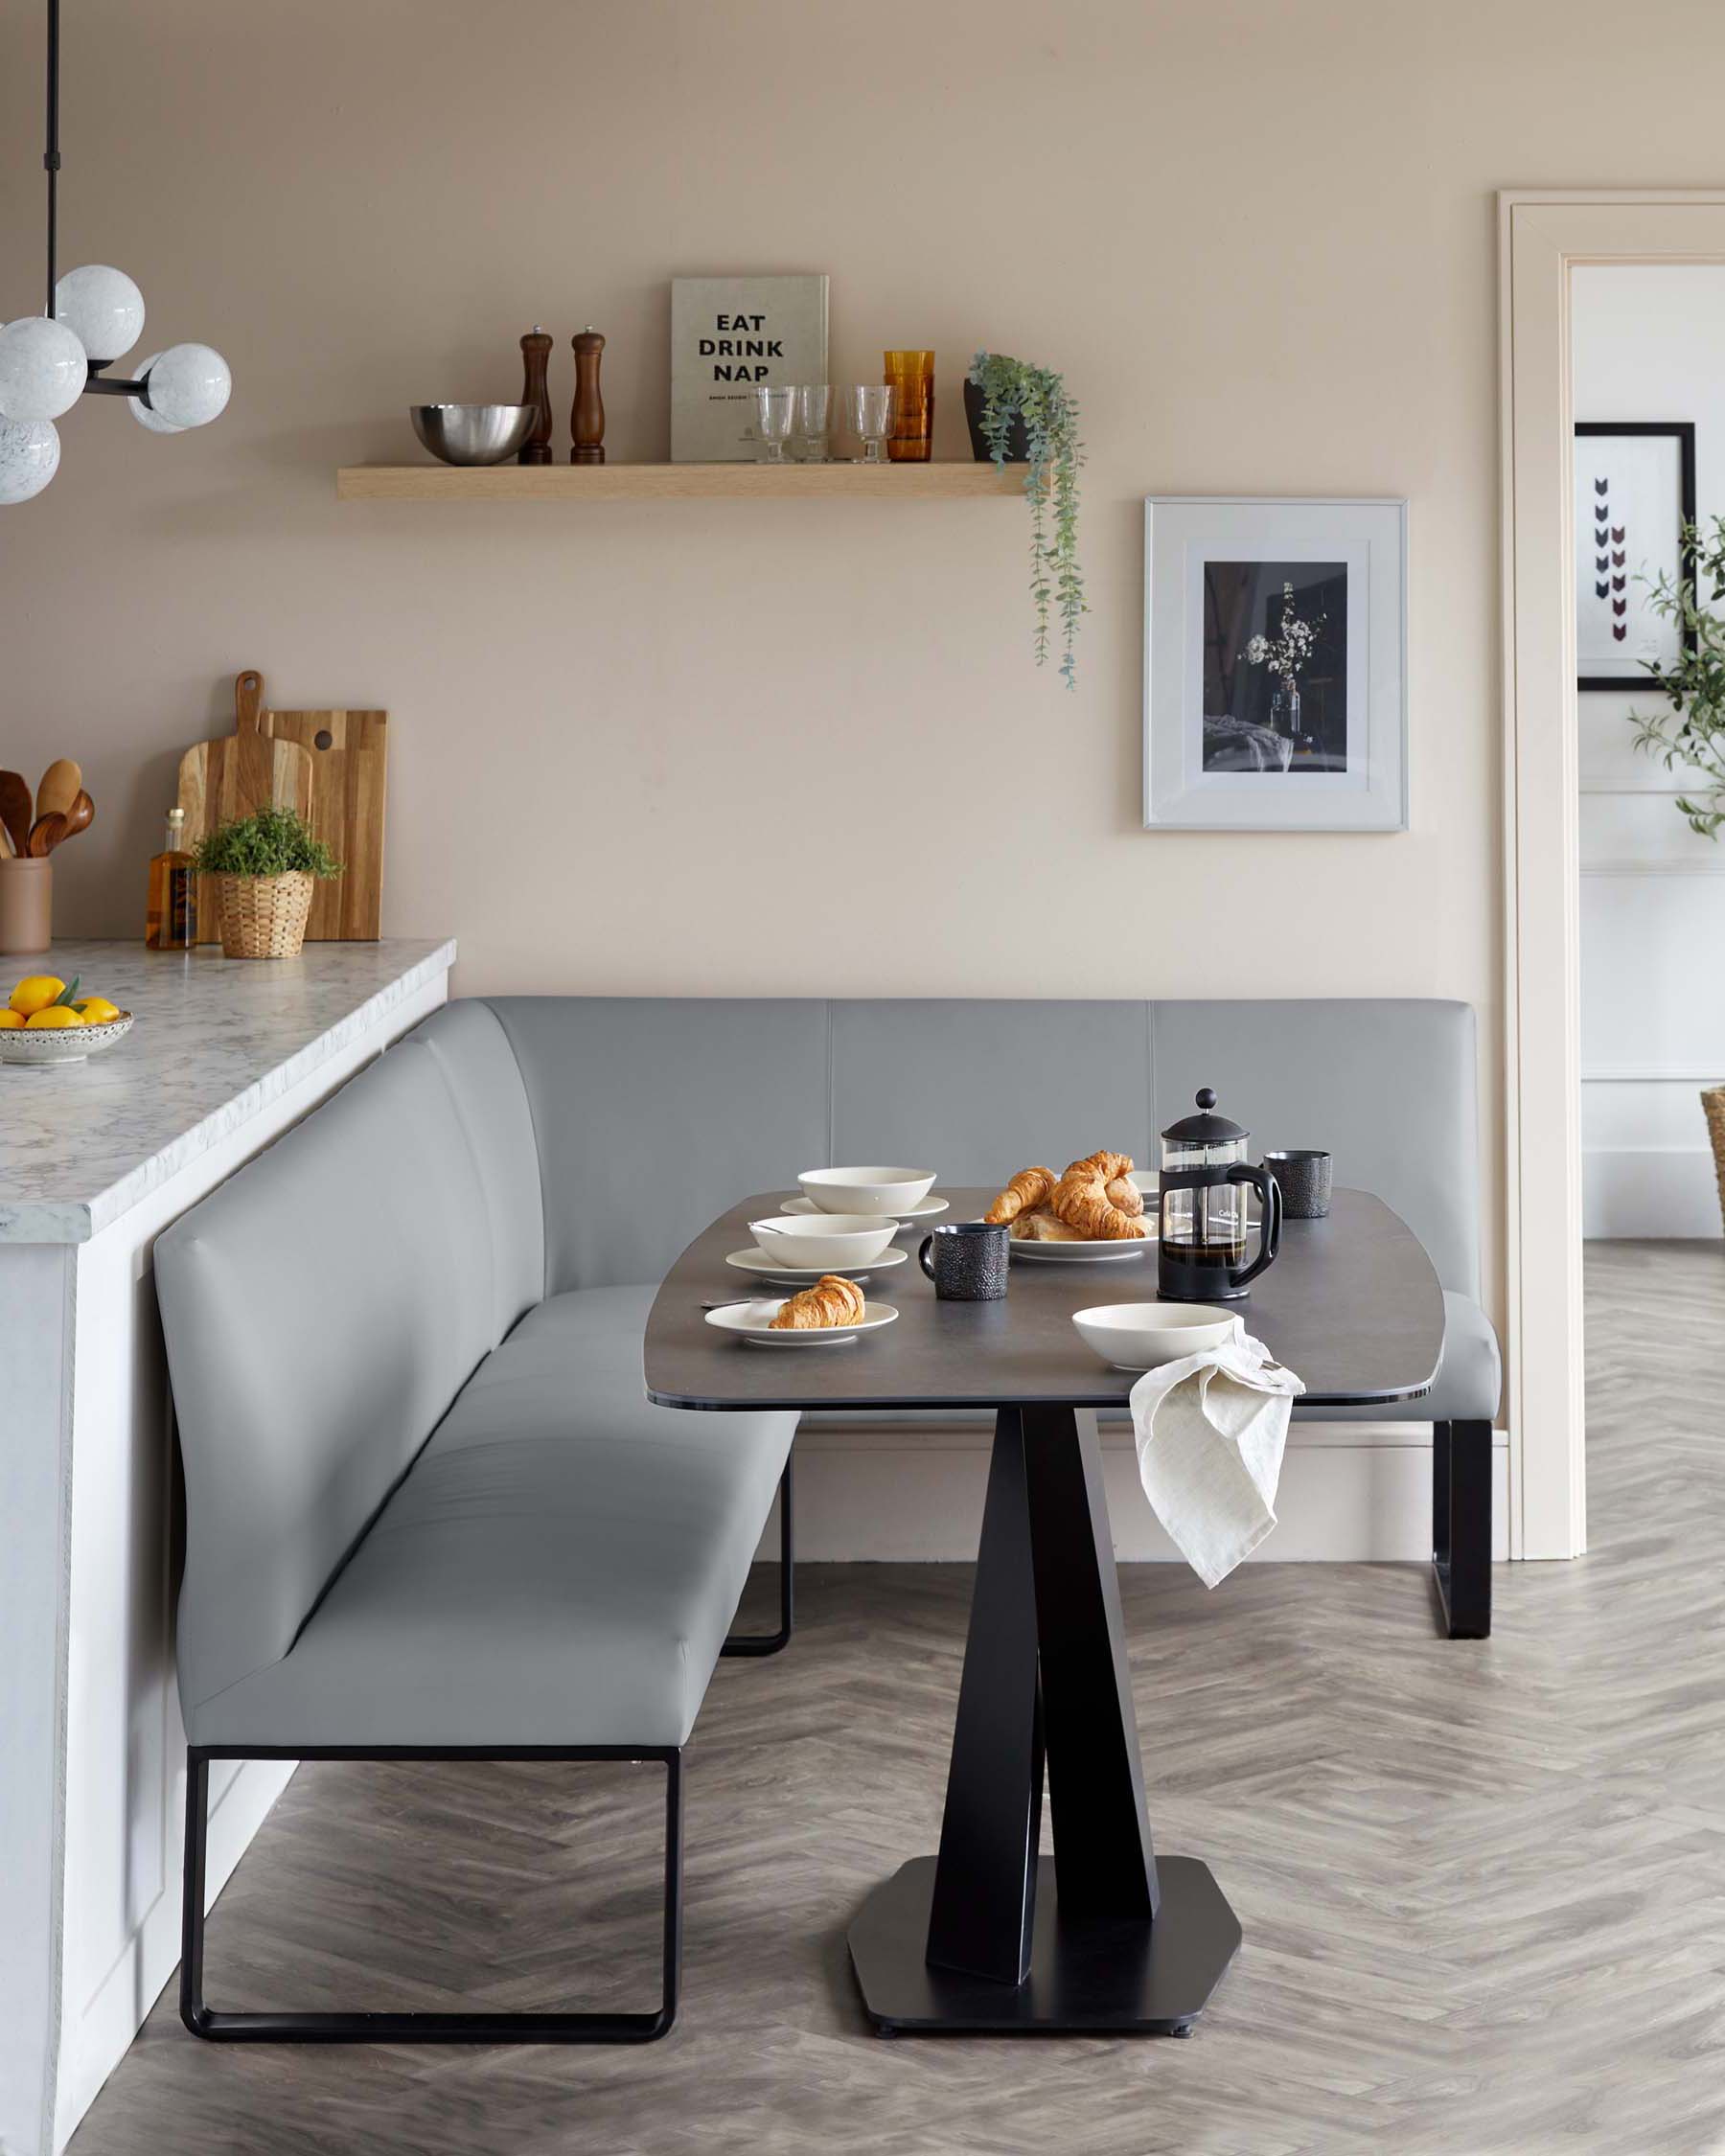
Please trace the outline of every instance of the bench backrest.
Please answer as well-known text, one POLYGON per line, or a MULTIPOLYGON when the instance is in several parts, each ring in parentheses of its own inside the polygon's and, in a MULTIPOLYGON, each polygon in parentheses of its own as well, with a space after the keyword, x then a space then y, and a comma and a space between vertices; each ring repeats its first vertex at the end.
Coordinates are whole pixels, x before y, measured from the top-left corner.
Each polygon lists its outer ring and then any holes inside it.
POLYGON ((481 1003, 464 1003, 390 1051, 160 1236, 154 1256, 187 1486, 187 1549, 178 1620, 179 1680, 192 1704, 285 1654, 318 1597, 476 1365, 544 1289, 539 1164, 519 1069, 496 1021, 481 1003))
POLYGON ((1132 1001, 505 998, 492 1003, 515 1047, 533 1106, 543 1181, 548 1290, 655 1280, 716 1212, 748 1192, 794 1191, 796 1171, 824 1164, 878 1162, 935 1168, 947 1182, 993 1182, 1036 1160, 1054 1167, 1104 1144, 1154 1166, 1159 1130, 1189 1111, 1199 1086, 1215 1086, 1224 1111, 1252 1130, 1254 1158, 1269 1147, 1323 1146, 1334 1152, 1336 1179, 1380 1194, 1421 1237, 1446 1288, 1477 1295, 1479 1222, 1475 1025, 1468 1005, 1429 999, 1132 1001))

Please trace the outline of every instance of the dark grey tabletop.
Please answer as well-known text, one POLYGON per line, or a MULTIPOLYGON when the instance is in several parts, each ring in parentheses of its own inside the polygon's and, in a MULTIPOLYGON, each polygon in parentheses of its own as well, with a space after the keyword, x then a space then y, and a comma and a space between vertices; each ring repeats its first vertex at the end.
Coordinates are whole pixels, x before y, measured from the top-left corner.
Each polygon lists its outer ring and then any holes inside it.
MULTIPOLYGON (((1008 1297, 993 1303, 940 1302, 915 1261, 921 1231, 900 1234, 910 1262, 872 1277, 864 1293, 898 1309, 898 1322, 845 1344, 802 1350, 757 1346, 707 1324, 701 1305, 725 1293, 747 1294, 750 1283, 724 1258, 751 1243, 746 1223, 775 1211, 782 1194, 771 1192, 736 1204, 692 1243, 666 1276, 651 1310, 643 1347, 648 1395, 661 1406, 706 1409, 906 1410, 1042 1404, 1098 1409, 1123 1403, 1135 1379, 1104 1365, 1070 1325, 1070 1313, 1093 1304, 1155 1298, 1157 1273, 1154 1244, 1141 1259, 1080 1265, 1013 1259, 1008 1297)), ((1276 1359, 1303 1378, 1308 1405, 1362 1405, 1413 1398, 1431 1388, 1441 1356, 1445 1321, 1441 1289, 1424 1249, 1399 1217, 1368 1192, 1338 1188, 1328 1219, 1285 1223, 1280 1256, 1235 1308, 1276 1359)), ((947 1221, 978 1217, 996 1193, 953 1187, 947 1221)))

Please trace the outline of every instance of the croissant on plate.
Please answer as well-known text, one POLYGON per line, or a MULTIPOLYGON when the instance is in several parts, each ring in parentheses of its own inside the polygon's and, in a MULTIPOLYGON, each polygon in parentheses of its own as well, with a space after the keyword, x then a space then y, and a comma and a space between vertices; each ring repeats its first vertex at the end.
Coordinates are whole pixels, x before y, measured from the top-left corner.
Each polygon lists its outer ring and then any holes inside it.
POLYGON ((865 1312, 865 1297, 855 1281, 839 1275, 824 1274, 812 1286, 789 1297, 770 1321, 769 1329, 825 1329, 862 1321, 865 1312))
POLYGON ((1022 1215, 1045 1204, 1057 1180, 1048 1168, 1038 1166, 1018 1171, 983 1215, 984 1222, 992 1225, 1012 1224, 1022 1215))
POLYGON ((1084 1240, 1108 1241, 1140 1238, 1145 1234, 1140 1193, 1136 1211, 1113 1201, 1109 1185, 1127 1183, 1133 1164, 1129 1155, 1101 1151, 1070 1165, 1049 1196, 1049 1208, 1084 1240))
POLYGON ((1009 1232, 1012 1239, 1024 1241, 1061 1242, 1081 1240, 1079 1232, 1063 1222, 1045 1204, 1022 1213, 1010 1226, 1009 1232))

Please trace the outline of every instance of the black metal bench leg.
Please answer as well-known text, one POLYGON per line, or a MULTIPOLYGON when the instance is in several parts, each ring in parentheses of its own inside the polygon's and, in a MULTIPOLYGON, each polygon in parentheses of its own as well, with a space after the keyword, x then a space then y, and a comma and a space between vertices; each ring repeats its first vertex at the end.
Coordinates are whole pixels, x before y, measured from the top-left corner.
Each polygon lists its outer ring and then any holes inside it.
POLYGON ((1459 1421, 1434 1425, 1433 1468, 1433 1573, 1443 1624, 1451 1639, 1485 1639, 1491 1632, 1492 1434, 1490 1421, 1459 1421))
POLYGON ((295 1754, 189 1750, 179 2007, 182 2022, 193 2034, 214 2041, 334 2042, 534 2042, 563 2044, 642 2043, 665 2035, 675 2020, 680 1982, 682 1909, 682 1778, 680 1750, 659 1749, 637 1754, 617 1747, 578 1750, 527 1746, 500 1753, 403 1747, 367 1753, 339 1749, 295 1754), (656 2011, 565 2013, 369 2011, 218 2011, 202 1998, 209 1759, 281 1755, 314 1758, 618 1760, 661 1762, 666 1770, 661 2004, 656 2011))
POLYGON ((788 1456, 778 1489, 780 1538, 780 1622, 777 1631, 764 1635, 733 1634, 726 1639, 720 1653, 725 1657, 762 1657, 779 1652, 790 1642, 794 1628, 794 1566, 793 1457, 788 1456))

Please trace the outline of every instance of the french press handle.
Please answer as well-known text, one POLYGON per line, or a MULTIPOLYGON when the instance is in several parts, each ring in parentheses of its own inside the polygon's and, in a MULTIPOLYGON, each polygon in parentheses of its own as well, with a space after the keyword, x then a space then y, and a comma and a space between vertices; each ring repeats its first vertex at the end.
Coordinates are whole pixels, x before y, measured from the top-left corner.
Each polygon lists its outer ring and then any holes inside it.
POLYGON ((1253 1263, 1241 1272, 1230 1274, 1230 1285, 1243 1287, 1267 1269, 1277 1255, 1282 1220, 1282 1201, 1279 1185, 1266 1166, 1237 1163, 1230 1168, 1228 1178, 1230 1183, 1250 1185, 1257 1192, 1262 1209, 1260 1250, 1253 1263))

